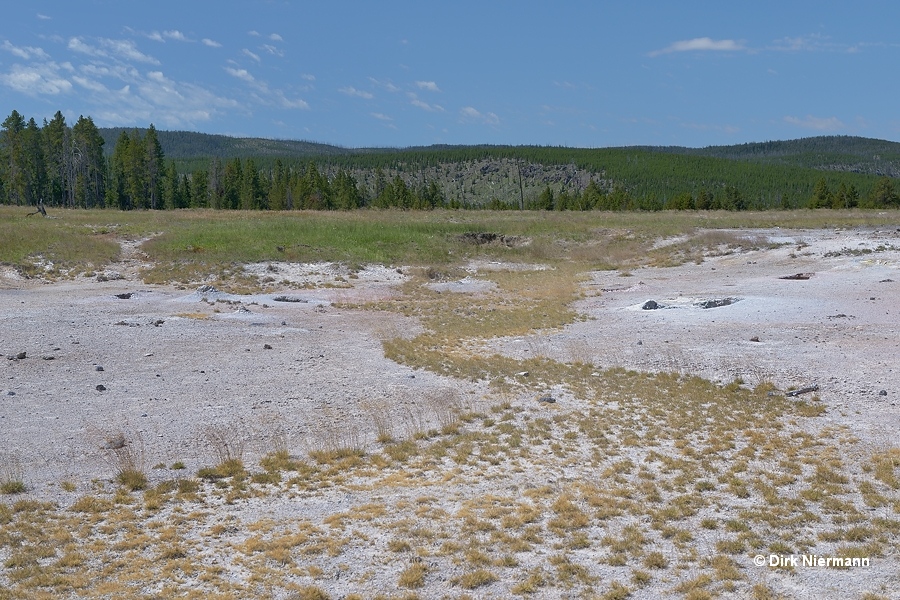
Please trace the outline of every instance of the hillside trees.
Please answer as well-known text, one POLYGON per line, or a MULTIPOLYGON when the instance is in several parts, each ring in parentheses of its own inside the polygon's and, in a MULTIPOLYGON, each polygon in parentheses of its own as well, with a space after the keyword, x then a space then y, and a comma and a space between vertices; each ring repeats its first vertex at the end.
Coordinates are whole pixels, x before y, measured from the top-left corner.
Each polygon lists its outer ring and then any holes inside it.
POLYGON ((866 203, 866 207, 877 208, 887 208, 900 206, 900 197, 894 187, 893 180, 886 176, 879 179, 875 186, 866 203))
MULTIPOLYGON (((204 208, 242 210, 350 210, 367 207, 408 210, 436 209, 631 210, 752 210, 811 208, 886 208, 900 206, 900 195, 893 175, 900 156, 888 142, 857 140, 849 159, 832 150, 817 157, 801 155, 803 164, 824 164, 819 170, 782 159, 784 143, 694 151, 689 149, 629 148, 586 149, 530 146, 449 146, 395 150, 317 150, 294 156, 274 154, 286 143, 253 139, 237 153, 232 138, 205 135, 204 157, 189 145, 193 135, 187 132, 158 132, 152 124, 146 129, 99 130, 90 118, 82 116, 71 128, 60 111, 41 125, 14 110, 0 125, 0 203, 27 205, 43 201, 50 206, 152 209, 204 208), (873 149, 878 149, 876 176, 852 170, 873 149), (161 141, 177 141, 178 157, 166 158, 161 141)), ((823 141, 788 145, 810 151, 823 141)), ((841 140, 831 140, 825 147, 833 147, 841 140)))
POLYGON ((73 127, 69 128, 62 114, 58 111, 50 122, 45 121, 42 129, 32 117, 26 122, 22 115, 14 110, 3 122, 0 132, 0 179, 2 186, 0 202, 21 205, 36 204, 41 201, 53 206, 84 207, 102 206, 105 191, 106 163, 103 153, 103 139, 90 117, 81 116, 73 127))

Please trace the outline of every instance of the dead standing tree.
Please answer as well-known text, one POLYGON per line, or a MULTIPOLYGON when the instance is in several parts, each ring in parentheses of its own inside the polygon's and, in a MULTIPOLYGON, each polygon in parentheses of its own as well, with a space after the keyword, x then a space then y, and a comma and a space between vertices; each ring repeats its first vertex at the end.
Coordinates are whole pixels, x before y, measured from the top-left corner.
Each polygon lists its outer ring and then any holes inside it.
POLYGON ((43 215, 41 216, 47 217, 47 213, 44 206, 43 199, 41 199, 37 205, 35 211, 27 214, 26 216, 31 216, 39 213, 43 215))

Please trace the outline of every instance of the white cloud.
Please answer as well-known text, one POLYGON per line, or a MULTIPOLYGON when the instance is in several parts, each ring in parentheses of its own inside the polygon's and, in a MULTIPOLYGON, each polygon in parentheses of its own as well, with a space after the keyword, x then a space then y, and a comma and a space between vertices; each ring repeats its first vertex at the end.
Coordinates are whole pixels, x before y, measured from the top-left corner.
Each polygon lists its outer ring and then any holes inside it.
POLYGON ((417 81, 416 84, 419 89, 435 92, 439 92, 441 91, 438 87, 436 83, 432 81, 417 81))
POLYGON ((134 42, 129 40, 117 40, 105 38, 100 38, 101 44, 111 51, 113 55, 123 59, 152 64, 159 64, 159 61, 152 57, 144 54, 138 50, 134 42))
POLYGON ((414 106, 430 112, 444 112, 444 108, 442 106, 435 104, 429 104, 425 102, 420 100, 415 94, 411 92, 407 94, 410 100, 410 103, 414 106))
POLYGON ((106 56, 106 53, 84 42, 80 38, 74 37, 68 41, 68 48, 72 51, 92 56, 106 56))
POLYGON ((49 59, 49 55, 41 48, 27 46, 21 47, 13 45, 6 39, 2 45, 2 49, 7 51, 20 58, 27 60, 34 58, 45 59, 49 59))
POLYGON ((222 46, 222 44, 214 40, 208 38, 204 38, 201 40, 203 44, 209 47, 218 48, 222 46))
POLYGON ((371 115, 371 116, 379 120, 386 121, 393 121, 393 119, 389 116, 382 113, 378 113, 374 112, 369 114, 371 115))
POLYGON ((370 76, 369 79, 373 84, 386 90, 393 93, 400 92, 400 88, 395 85, 389 81, 381 81, 370 76))
POLYGON ((820 118, 808 114, 804 119, 793 116, 785 116, 784 121, 789 124, 808 129, 820 131, 837 131, 845 128, 845 124, 835 117, 820 118))
POLYGON ((133 61, 151 64, 160 64, 158 60, 139 51, 134 43, 129 40, 117 40, 106 38, 99 39, 102 48, 84 42, 81 38, 73 37, 68 41, 68 48, 72 51, 91 56, 126 61, 133 61))
POLYGON ((285 94, 280 90, 276 90, 274 93, 277 101, 283 108, 307 110, 310 108, 307 102, 299 98, 291 99, 287 98, 285 94))
POLYGON ((59 66, 52 62, 42 64, 26 66, 15 64, 9 72, 0 74, 0 83, 16 91, 30 96, 45 95, 56 95, 69 92, 73 87, 70 81, 59 74, 59 66))
POLYGON ((255 82, 255 78, 245 69, 237 69, 230 67, 226 67, 225 70, 232 76, 247 82, 251 83, 255 82))
POLYGON ((282 36, 276 33, 273 33, 268 36, 270 40, 275 41, 283 41, 283 40, 282 36))
POLYGON ((314 75, 308 74, 301 74, 300 77, 305 80, 310 81, 315 81, 316 79, 314 75))
POLYGON ((108 88, 100 82, 81 76, 76 75, 71 77, 73 82, 90 91, 101 93, 108 93, 108 88))
POLYGON ((41 13, 37 13, 36 17, 40 20, 51 20, 51 17, 43 14, 41 13))
POLYGON ((161 33, 157 31, 154 31, 146 35, 147 38, 153 41, 161 42, 165 42, 165 39, 161 33))
POLYGON ((248 31, 248 35, 252 36, 257 37, 260 35, 257 31, 253 30, 249 30, 251 31, 248 31))
POLYGON ((177 30, 169 30, 163 32, 163 36, 169 39, 180 41, 188 41, 188 40, 183 33, 177 30))
POLYGON ((351 86, 347 86, 339 89, 338 91, 346 95, 358 97, 366 99, 370 99, 374 98, 374 95, 370 93, 365 91, 359 90, 351 86))
POLYGON ((248 49, 244 48, 242 51, 243 54, 251 58, 257 62, 260 62, 261 60, 259 56, 248 49))
POLYGON ((496 114, 491 112, 487 113, 482 113, 473 107, 467 106, 460 109, 460 121, 465 123, 478 122, 491 125, 496 125, 500 123, 499 118, 496 114))
POLYGON ((747 49, 742 42, 729 39, 715 40, 708 37, 701 37, 688 40, 678 41, 663 49, 649 53, 650 56, 657 56, 663 54, 678 52, 701 51, 739 51, 747 49))
POLYGON ((261 47, 271 54, 280 57, 284 57, 284 51, 280 50, 274 46, 266 44, 261 47))

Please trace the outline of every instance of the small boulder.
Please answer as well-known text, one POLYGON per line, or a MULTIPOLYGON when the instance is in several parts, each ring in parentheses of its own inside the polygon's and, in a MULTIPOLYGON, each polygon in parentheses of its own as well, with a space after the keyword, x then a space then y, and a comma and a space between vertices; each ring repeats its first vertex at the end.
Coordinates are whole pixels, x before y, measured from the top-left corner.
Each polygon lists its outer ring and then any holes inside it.
POLYGON ((538 401, 542 403, 546 403, 551 404, 556 402, 556 399, 550 395, 546 395, 539 398, 538 401))
POLYGON ((642 309, 645 310, 655 310, 661 308, 661 304, 660 306, 656 301, 652 300, 648 300, 642 305, 642 309))

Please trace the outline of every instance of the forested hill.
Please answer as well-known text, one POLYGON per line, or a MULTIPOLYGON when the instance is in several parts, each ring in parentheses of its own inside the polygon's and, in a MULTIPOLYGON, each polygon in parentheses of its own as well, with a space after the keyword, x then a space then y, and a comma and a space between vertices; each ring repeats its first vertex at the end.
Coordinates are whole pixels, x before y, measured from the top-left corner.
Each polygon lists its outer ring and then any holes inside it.
MULTIPOLYGON (((271 157, 291 158, 332 156, 336 155, 361 152, 326 144, 303 141, 232 137, 228 136, 184 131, 171 131, 157 130, 156 134, 166 157, 174 160, 213 158, 248 158, 271 157)), ((123 132, 131 137, 136 131, 141 138, 147 134, 147 128, 99 128, 99 132, 104 141, 104 151, 107 156, 111 155, 118 140, 123 132)))
MULTIPOLYGON (((876 139, 851 136, 820 136, 786 141, 770 141, 727 146, 711 146, 702 148, 641 146, 614 149, 624 151, 642 150, 652 152, 721 158, 731 160, 802 167, 824 171, 839 171, 900 177, 900 143, 876 139)), ((240 158, 275 159, 323 158, 364 154, 384 154, 401 153, 407 156, 419 153, 423 155, 467 148, 500 149, 512 147, 494 146, 477 146, 469 147, 438 145, 400 149, 392 148, 348 148, 327 144, 305 141, 234 137, 193 132, 157 130, 157 136, 167 159, 193 164, 197 161, 217 157, 221 159, 240 158)), ((121 133, 131 134, 135 131, 143 137, 147 130, 142 128, 100 128, 106 154, 110 156, 121 133)), ((571 149, 579 154, 582 149, 571 149)))
POLYGON ((585 210, 750 209, 900 207, 900 194, 894 180, 900 173, 900 143, 854 137, 826 137, 698 149, 667 147, 582 148, 492 145, 354 149, 305 141, 242 138, 177 131, 159 131, 152 125, 145 129, 98 129, 91 118, 82 116, 71 126, 60 111, 42 125, 14 110, 0 125, 0 203, 33 206, 43 201, 47 206, 139 208, 346 209, 362 207, 585 210))
POLYGON ((704 156, 771 164, 775 163, 829 171, 843 171, 900 177, 900 143, 883 140, 851 136, 820 136, 816 137, 784 141, 773 141, 726 146, 712 146, 698 149, 679 147, 644 147, 648 150, 688 155, 704 156))

